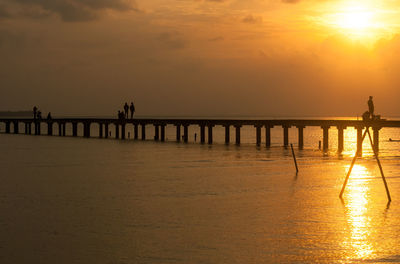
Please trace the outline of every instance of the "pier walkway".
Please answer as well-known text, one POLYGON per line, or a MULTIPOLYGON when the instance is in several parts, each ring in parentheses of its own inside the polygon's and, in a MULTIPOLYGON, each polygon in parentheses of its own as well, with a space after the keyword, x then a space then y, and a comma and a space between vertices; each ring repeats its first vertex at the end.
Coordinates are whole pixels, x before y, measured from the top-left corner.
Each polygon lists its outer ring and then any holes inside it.
POLYGON ((82 136, 89 138, 92 125, 97 123, 99 131, 98 138, 109 138, 110 125, 114 126, 116 139, 125 139, 126 135, 127 125, 133 127, 133 138, 137 139, 146 140, 146 126, 153 126, 155 130, 154 140, 159 141, 165 141, 165 126, 172 125, 176 127, 176 141, 188 142, 188 130, 189 126, 200 126, 200 143, 206 143, 206 135, 208 144, 213 144, 213 128, 216 126, 221 126, 225 128, 225 143, 230 144, 230 127, 234 127, 235 135, 235 144, 240 144, 241 138, 240 134, 242 126, 250 126, 255 128, 256 145, 261 146, 262 129, 264 131, 266 148, 271 146, 271 128, 278 126, 283 127, 283 145, 288 147, 289 141, 289 128, 294 127, 298 128, 298 146, 301 150, 304 146, 304 135, 303 130, 307 127, 321 127, 323 134, 323 150, 327 151, 329 147, 329 129, 334 128, 338 130, 338 152, 342 152, 344 148, 344 130, 348 127, 354 127, 357 131, 357 144, 358 150, 361 150, 362 144, 362 130, 368 126, 372 128, 375 148, 379 151, 379 130, 386 127, 395 127, 400 128, 400 121, 380 120, 367 122, 355 120, 298 120, 294 119, 286 120, 258 120, 216 119, 128 119, 124 120, 96 118, 73 118, 47 119, 36 120, 32 119, 0 118, 0 124, 5 123, 5 133, 9 133, 19 134, 21 125, 24 129, 24 134, 45 135, 53 136, 53 126, 58 126, 58 136, 66 136, 66 124, 72 125, 72 137, 82 136), (78 135, 78 125, 83 124, 83 135, 78 135), (41 128, 44 125, 48 129, 42 133, 41 128))

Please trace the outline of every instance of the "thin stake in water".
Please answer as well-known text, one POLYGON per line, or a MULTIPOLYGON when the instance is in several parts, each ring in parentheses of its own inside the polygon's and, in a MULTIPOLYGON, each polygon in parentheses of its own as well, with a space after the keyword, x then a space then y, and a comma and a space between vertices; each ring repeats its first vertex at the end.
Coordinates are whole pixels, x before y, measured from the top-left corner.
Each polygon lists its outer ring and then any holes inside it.
POLYGON ((299 172, 296 158, 293 147, 293 144, 289 144, 291 145, 292 154, 294 161, 296 169, 296 173, 298 173, 299 172))

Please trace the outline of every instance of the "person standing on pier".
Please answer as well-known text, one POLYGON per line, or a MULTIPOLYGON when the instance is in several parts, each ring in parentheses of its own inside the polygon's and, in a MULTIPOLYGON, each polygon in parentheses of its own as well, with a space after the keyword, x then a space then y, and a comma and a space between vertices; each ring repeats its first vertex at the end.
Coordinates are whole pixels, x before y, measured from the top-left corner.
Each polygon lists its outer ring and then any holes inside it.
POLYGON ((127 103, 125 103, 124 108, 125 118, 128 119, 128 115, 129 107, 127 103))
POLYGON ((35 105, 33 108, 33 117, 35 121, 37 116, 37 111, 38 109, 35 105))
POLYGON ((133 116, 135 111, 135 107, 132 101, 130 105, 131 119, 133 119, 133 116))
POLYGON ((370 117, 373 121, 374 117, 374 108, 373 97, 371 96, 369 96, 368 105, 370 116, 370 117))

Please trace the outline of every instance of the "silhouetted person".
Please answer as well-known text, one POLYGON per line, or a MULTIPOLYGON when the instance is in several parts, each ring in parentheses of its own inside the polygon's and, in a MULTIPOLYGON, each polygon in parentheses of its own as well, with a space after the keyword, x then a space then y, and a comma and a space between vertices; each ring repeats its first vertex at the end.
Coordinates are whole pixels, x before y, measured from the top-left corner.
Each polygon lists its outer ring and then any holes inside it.
POLYGON ((135 107, 132 101, 130 105, 131 119, 133 119, 133 116, 135 111, 135 107))
POLYGON ((41 113, 42 114, 40 110, 37 112, 37 119, 40 120, 42 119, 41 113))
POLYGON ((118 111, 118 118, 120 121, 121 117, 121 111, 118 111))
POLYGON ((371 96, 369 96, 368 105, 368 107, 371 119, 374 119, 374 108, 373 97, 371 96))
POLYGON ((124 108, 125 118, 129 119, 128 118, 128 115, 129 107, 127 103, 125 103, 124 108))
POLYGON ((51 112, 49 112, 47 116, 47 119, 50 120, 52 119, 51 112))
POLYGON ((362 117, 363 121, 370 121, 371 120, 370 116, 370 112, 368 111, 367 111, 363 113, 362 117))
POLYGON ((37 111, 38 109, 35 105, 33 108, 33 117, 36 121, 37 115, 37 111))

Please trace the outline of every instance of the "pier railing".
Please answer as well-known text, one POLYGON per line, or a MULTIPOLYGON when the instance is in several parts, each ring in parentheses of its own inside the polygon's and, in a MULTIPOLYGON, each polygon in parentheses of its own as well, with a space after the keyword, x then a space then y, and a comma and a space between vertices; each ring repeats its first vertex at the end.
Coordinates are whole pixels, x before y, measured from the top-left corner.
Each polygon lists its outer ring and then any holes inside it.
POLYGON ((5 123, 5 133, 9 133, 19 134, 20 124, 24 124, 25 129, 24 134, 45 135, 53 135, 53 129, 54 125, 58 125, 58 136, 66 136, 66 124, 72 124, 72 137, 78 137, 78 124, 83 124, 83 137, 90 138, 91 124, 98 124, 99 132, 97 137, 104 138, 109 138, 110 125, 114 125, 115 131, 115 138, 120 139, 125 139, 127 126, 133 126, 133 139, 139 139, 146 140, 146 126, 153 126, 155 130, 154 140, 161 141, 165 141, 165 126, 172 125, 176 127, 176 141, 181 141, 188 142, 188 130, 189 126, 200 126, 200 143, 206 143, 206 133, 208 145, 213 143, 213 128, 216 126, 221 126, 225 128, 225 143, 230 144, 230 128, 235 127, 235 144, 240 144, 241 138, 241 127, 246 126, 255 127, 256 145, 261 146, 262 128, 265 132, 265 143, 266 147, 271 147, 271 128, 279 126, 283 128, 283 144, 286 148, 289 144, 289 128, 294 127, 298 128, 298 146, 301 150, 304 146, 304 135, 303 130, 307 127, 320 127, 323 131, 323 150, 327 151, 329 147, 329 128, 336 128, 338 131, 338 151, 341 152, 344 148, 344 130, 348 127, 354 127, 357 131, 357 147, 360 151, 362 147, 362 132, 364 128, 371 127, 373 131, 373 139, 376 150, 379 150, 379 130, 385 127, 400 127, 400 121, 380 120, 367 122, 355 120, 299 120, 295 119, 273 120, 259 120, 217 119, 123 119, 83 118, 36 119, 35 119, 1 118, 0 123, 5 123), (47 129, 46 133, 42 133, 41 128, 43 124, 47 125, 47 129), (181 135, 183 127, 183 135, 181 135))

